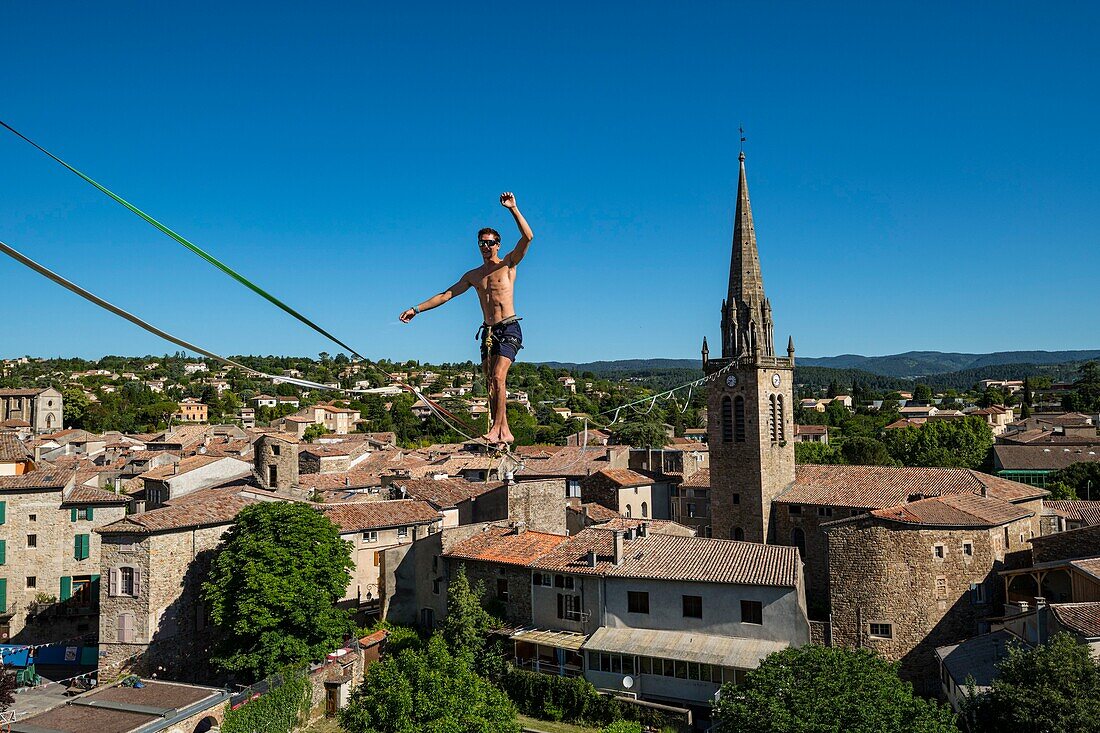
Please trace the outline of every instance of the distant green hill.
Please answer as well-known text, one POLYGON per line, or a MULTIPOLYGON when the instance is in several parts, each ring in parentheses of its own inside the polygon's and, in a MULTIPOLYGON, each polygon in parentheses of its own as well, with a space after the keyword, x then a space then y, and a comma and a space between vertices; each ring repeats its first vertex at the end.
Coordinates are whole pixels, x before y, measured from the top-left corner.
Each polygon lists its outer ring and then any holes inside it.
POLYGON ((1055 365, 1100 358, 1100 350, 1078 350, 1074 351, 1013 351, 978 354, 926 351, 915 351, 892 355, 872 357, 857 355, 845 355, 813 358, 807 357, 798 358, 797 363, 801 365, 846 369, 857 369, 885 376, 908 378, 923 377, 1000 366, 1037 365, 1055 365))

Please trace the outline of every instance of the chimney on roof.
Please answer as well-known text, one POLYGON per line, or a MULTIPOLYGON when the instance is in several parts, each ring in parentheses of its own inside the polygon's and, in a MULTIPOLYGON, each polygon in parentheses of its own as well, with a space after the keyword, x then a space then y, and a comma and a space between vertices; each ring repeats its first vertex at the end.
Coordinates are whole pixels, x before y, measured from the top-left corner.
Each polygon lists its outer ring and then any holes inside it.
POLYGON ((618 566, 622 563, 624 555, 624 533, 619 531, 614 531, 613 545, 614 549, 613 554, 613 559, 614 565, 618 566))
POLYGON ((593 549, 589 549, 586 555, 587 566, 592 568, 596 567, 597 559, 597 552, 593 549))
POLYGON ((647 537, 648 531, 648 526, 649 526, 647 522, 644 522, 638 526, 637 531, 638 536, 643 538, 647 537))
POLYGON ((349 476, 345 476, 345 487, 350 487, 350 478, 349 476))
POLYGON ((513 472, 511 471, 506 471, 504 475, 503 482, 504 486, 507 487, 513 483, 514 479, 513 472))
POLYGON ((513 523, 513 528, 516 535, 523 534, 527 530, 527 526, 526 522, 522 521, 517 521, 513 523))
POLYGON ((1045 644, 1049 640, 1048 617, 1049 610, 1047 606, 1045 597, 1035 597, 1037 640, 1039 644, 1045 644))

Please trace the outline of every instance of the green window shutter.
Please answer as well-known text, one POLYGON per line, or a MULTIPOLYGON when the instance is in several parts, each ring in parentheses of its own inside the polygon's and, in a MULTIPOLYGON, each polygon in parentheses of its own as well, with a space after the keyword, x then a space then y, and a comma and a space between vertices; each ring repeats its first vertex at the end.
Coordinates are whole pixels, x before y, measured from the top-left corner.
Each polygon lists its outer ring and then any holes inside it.
POLYGON ((98 605, 100 597, 100 575, 96 574, 90 576, 91 583, 90 584, 90 594, 93 604, 98 605))
POLYGON ((6 520, 6 501, 0 501, 0 525, 4 524, 6 520))
POLYGON ((0 539, 0 565, 6 564, 6 541, 0 539))
POLYGON ((86 534, 80 534, 75 536, 74 541, 74 556, 76 560, 83 560, 88 558, 90 553, 89 552, 90 536, 86 534))
POLYGON ((90 534, 82 535, 83 539, 82 550, 82 559, 86 559, 90 557, 90 534))
POLYGON ((7 579, 0 579, 0 609, 7 610, 7 579))
POLYGON ((93 507, 89 506, 86 511, 86 516, 88 520, 92 520, 94 518, 93 507))
POLYGON ((59 600, 62 601, 68 600, 71 596, 72 592, 72 584, 71 577, 67 576, 62 576, 60 579, 60 593, 59 600))
POLYGON ((71 521, 76 523, 77 519, 77 510, 74 506, 74 508, 71 508, 71 521))

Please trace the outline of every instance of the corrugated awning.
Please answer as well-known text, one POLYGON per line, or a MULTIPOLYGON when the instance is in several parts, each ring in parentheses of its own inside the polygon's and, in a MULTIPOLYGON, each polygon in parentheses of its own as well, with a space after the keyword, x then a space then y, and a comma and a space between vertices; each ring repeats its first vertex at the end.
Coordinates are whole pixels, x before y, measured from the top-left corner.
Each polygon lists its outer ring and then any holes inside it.
POLYGON ((522 629, 509 636, 514 641, 520 641, 574 651, 579 651, 586 637, 584 634, 572 632, 541 629, 522 629))
POLYGON ((789 642, 783 642, 672 631, 601 627, 581 647, 587 651, 597 651, 694 662, 743 669, 754 669, 765 656, 789 647, 789 642))

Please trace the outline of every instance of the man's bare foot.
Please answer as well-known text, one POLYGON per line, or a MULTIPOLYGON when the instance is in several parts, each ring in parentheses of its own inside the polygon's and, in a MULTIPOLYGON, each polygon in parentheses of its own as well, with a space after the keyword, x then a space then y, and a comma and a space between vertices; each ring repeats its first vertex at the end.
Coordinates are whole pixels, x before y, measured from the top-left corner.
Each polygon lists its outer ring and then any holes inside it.
POLYGON ((484 435, 480 438, 487 443, 493 445, 499 444, 502 439, 499 431, 495 432, 491 430, 484 435))
POLYGON ((500 442, 506 444, 510 444, 514 442, 514 438, 513 434, 509 431, 502 431, 500 438, 500 442))

